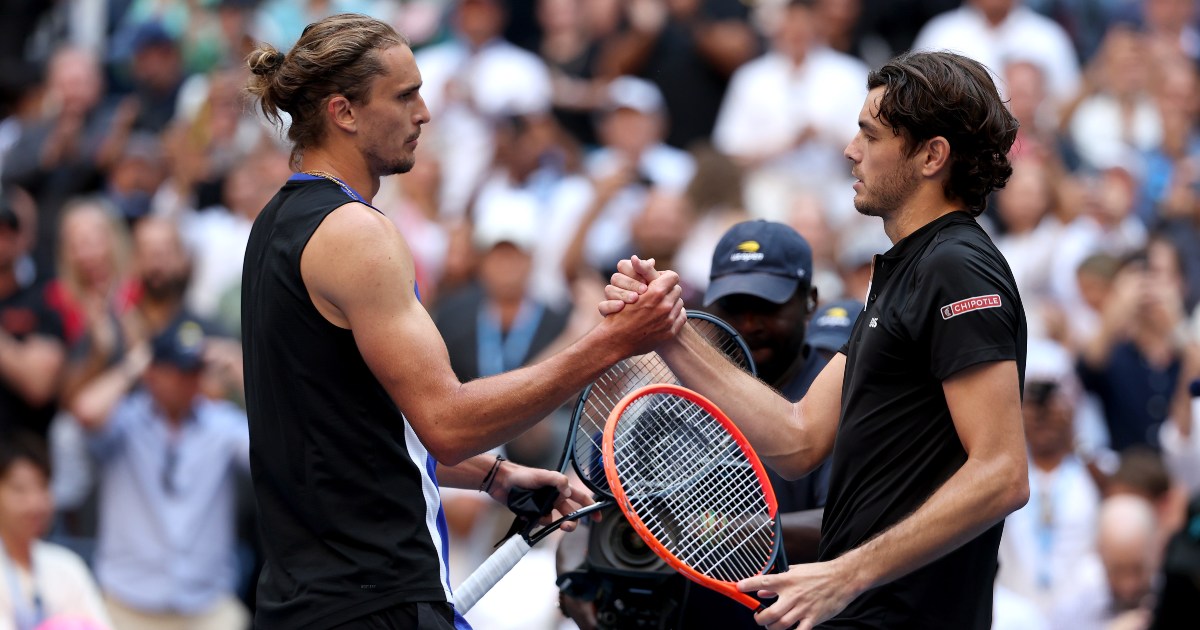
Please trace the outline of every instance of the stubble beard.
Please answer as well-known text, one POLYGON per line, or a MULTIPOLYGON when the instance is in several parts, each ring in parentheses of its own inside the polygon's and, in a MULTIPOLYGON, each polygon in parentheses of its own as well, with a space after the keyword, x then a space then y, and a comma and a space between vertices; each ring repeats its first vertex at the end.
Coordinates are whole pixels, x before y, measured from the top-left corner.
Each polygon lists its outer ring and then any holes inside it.
MULTIPOLYGON (((915 170, 906 168, 906 164, 901 163, 891 170, 881 174, 872 188, 871 198, 865 198, 862 192, 854 197, 854 206, 859 213, 865 216, 872 216, 885 218, 903 206, 914 193, 919 183, 919 178, 915 170)), ((863 181, 863 192, 867 191, 866 185, 863 181)))

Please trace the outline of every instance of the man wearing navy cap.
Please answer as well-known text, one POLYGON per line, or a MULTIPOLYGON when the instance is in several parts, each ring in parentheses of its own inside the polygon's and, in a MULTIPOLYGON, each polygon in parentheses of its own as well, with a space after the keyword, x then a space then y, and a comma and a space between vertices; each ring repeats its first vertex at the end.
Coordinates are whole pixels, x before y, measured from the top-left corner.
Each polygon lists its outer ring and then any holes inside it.
POLYGON ((808 330, 807 343, 828 360, 848 342, 851 331, 863 306, 862 302, 851 299, 842 299, 821 306, 813 315, 808 330))
MULTIPOLYGON (((733 326, 743 336, 752 353, 760 378, 791 401, 800 400, 829 359, 805 340, 810 318, 818 303, 818 291, 812 284, 812 251, 808 241, 786 224, 757 220, 736 224, 723 235, 713 253, 710 283, 704 297, 704 307, 733 326)), ((829 476, 827 462, 798 480, 788 481, 767 468, 782 516, 785 550, 790 563, 815 560, 829 476)), ((691 586, 682 627, 758 628, 751 611, 730 599, 697 586, 691 586)), ((847 327, 841 343, 845 343, 850 331, 847 327)))
POLYGON ((151 340, 140 361, 126 361, 128 374, 110 374, 78 396, 72 410, 89 434, 88 446, 99 467, 99 513, 96 573, 115 627, 132 630, 155 630, 184 627, 200 630, 221 630, 247 627, 250 616, 234 594, 237 580, 236 541, 236 472, 249 472, 249 437, 245 413, 230 402, 207 399, 199 390, 208 348, 203 327, 197 320, 181 315, 151 340))

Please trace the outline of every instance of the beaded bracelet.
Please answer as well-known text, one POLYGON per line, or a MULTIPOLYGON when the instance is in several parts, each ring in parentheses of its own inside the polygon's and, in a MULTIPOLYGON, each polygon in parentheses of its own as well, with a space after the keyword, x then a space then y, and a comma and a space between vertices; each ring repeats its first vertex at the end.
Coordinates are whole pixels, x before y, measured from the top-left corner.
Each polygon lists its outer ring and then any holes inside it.
POLYGON ((502 462, 506 460, 503 455, 497 455, 496 459, 488 473, 481 484, 480 491, 485 493, 489 492, 502 462))

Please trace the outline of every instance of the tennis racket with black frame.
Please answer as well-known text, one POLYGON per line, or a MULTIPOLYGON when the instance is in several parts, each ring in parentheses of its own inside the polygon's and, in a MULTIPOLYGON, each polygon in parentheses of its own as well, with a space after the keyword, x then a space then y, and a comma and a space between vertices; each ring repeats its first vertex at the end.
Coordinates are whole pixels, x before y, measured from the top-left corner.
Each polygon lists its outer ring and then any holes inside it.
POLYGON ((606 426, 602 448, 605 474, 615 502, 644 542, 666 563, 692 581, 723 594, 756 611, 764 610, 765 603, 737 589, 737 581, 777 570, 786 570, 777 503, 766 470, 744 436, 724 413, 700 394, 672 383, 645 386, 625 397, 613 410, 606 426))
MULTIPOLYGON (((615 505, 604 469, 602 451, 605 424, 615 408, 630 393, 650 384, 680 382, 661 357, 654 352, 627 358, 613 365, 582 391, 575 405, 557 470, 565 474, 571 465, 584 484, 594 495, 595 503, 562 517, 534 532, 533 525, 512 536, 502 545, 454 591, 455 608, 464 615, 537 544, 566 524, 615 505)), ((756 369, 748 347, 743 339, 729 324, 707 313, 689 311, 686 315, 691 326, 739 367, 755 376, 756 369)))

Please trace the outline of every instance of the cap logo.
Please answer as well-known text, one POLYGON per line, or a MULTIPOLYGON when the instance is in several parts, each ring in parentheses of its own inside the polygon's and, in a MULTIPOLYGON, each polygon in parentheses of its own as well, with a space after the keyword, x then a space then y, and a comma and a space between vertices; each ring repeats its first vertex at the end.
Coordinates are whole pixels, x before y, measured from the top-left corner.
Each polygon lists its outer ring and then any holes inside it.
POLYGON ((187 321, 180 325, 177 335, 177 342, 184 348, 190 351, 199 346, 203 341, 204 333, 200 325, 192 321, 187 321))
POLYGON ((765 255, 759 251, 760 247, 758 241, 749 240, 741 243, 735 247, 736 251, 730 256, 730 260, 734 262, 748 261, 759 261, 764 259, 765 255))
POLYGON ((947 320, 952 318, 972 311, 999 307, 1002 305, 1001 298, 997 293, 992 295, 978 296, 961 300, 941 307, 940 312, 943 319, 947 320))
POLYGON ((832 307, 816 320, 815 325, 818 326, 847 327, 851 325, 849 314, 844 308, 838 307, 832 307))

